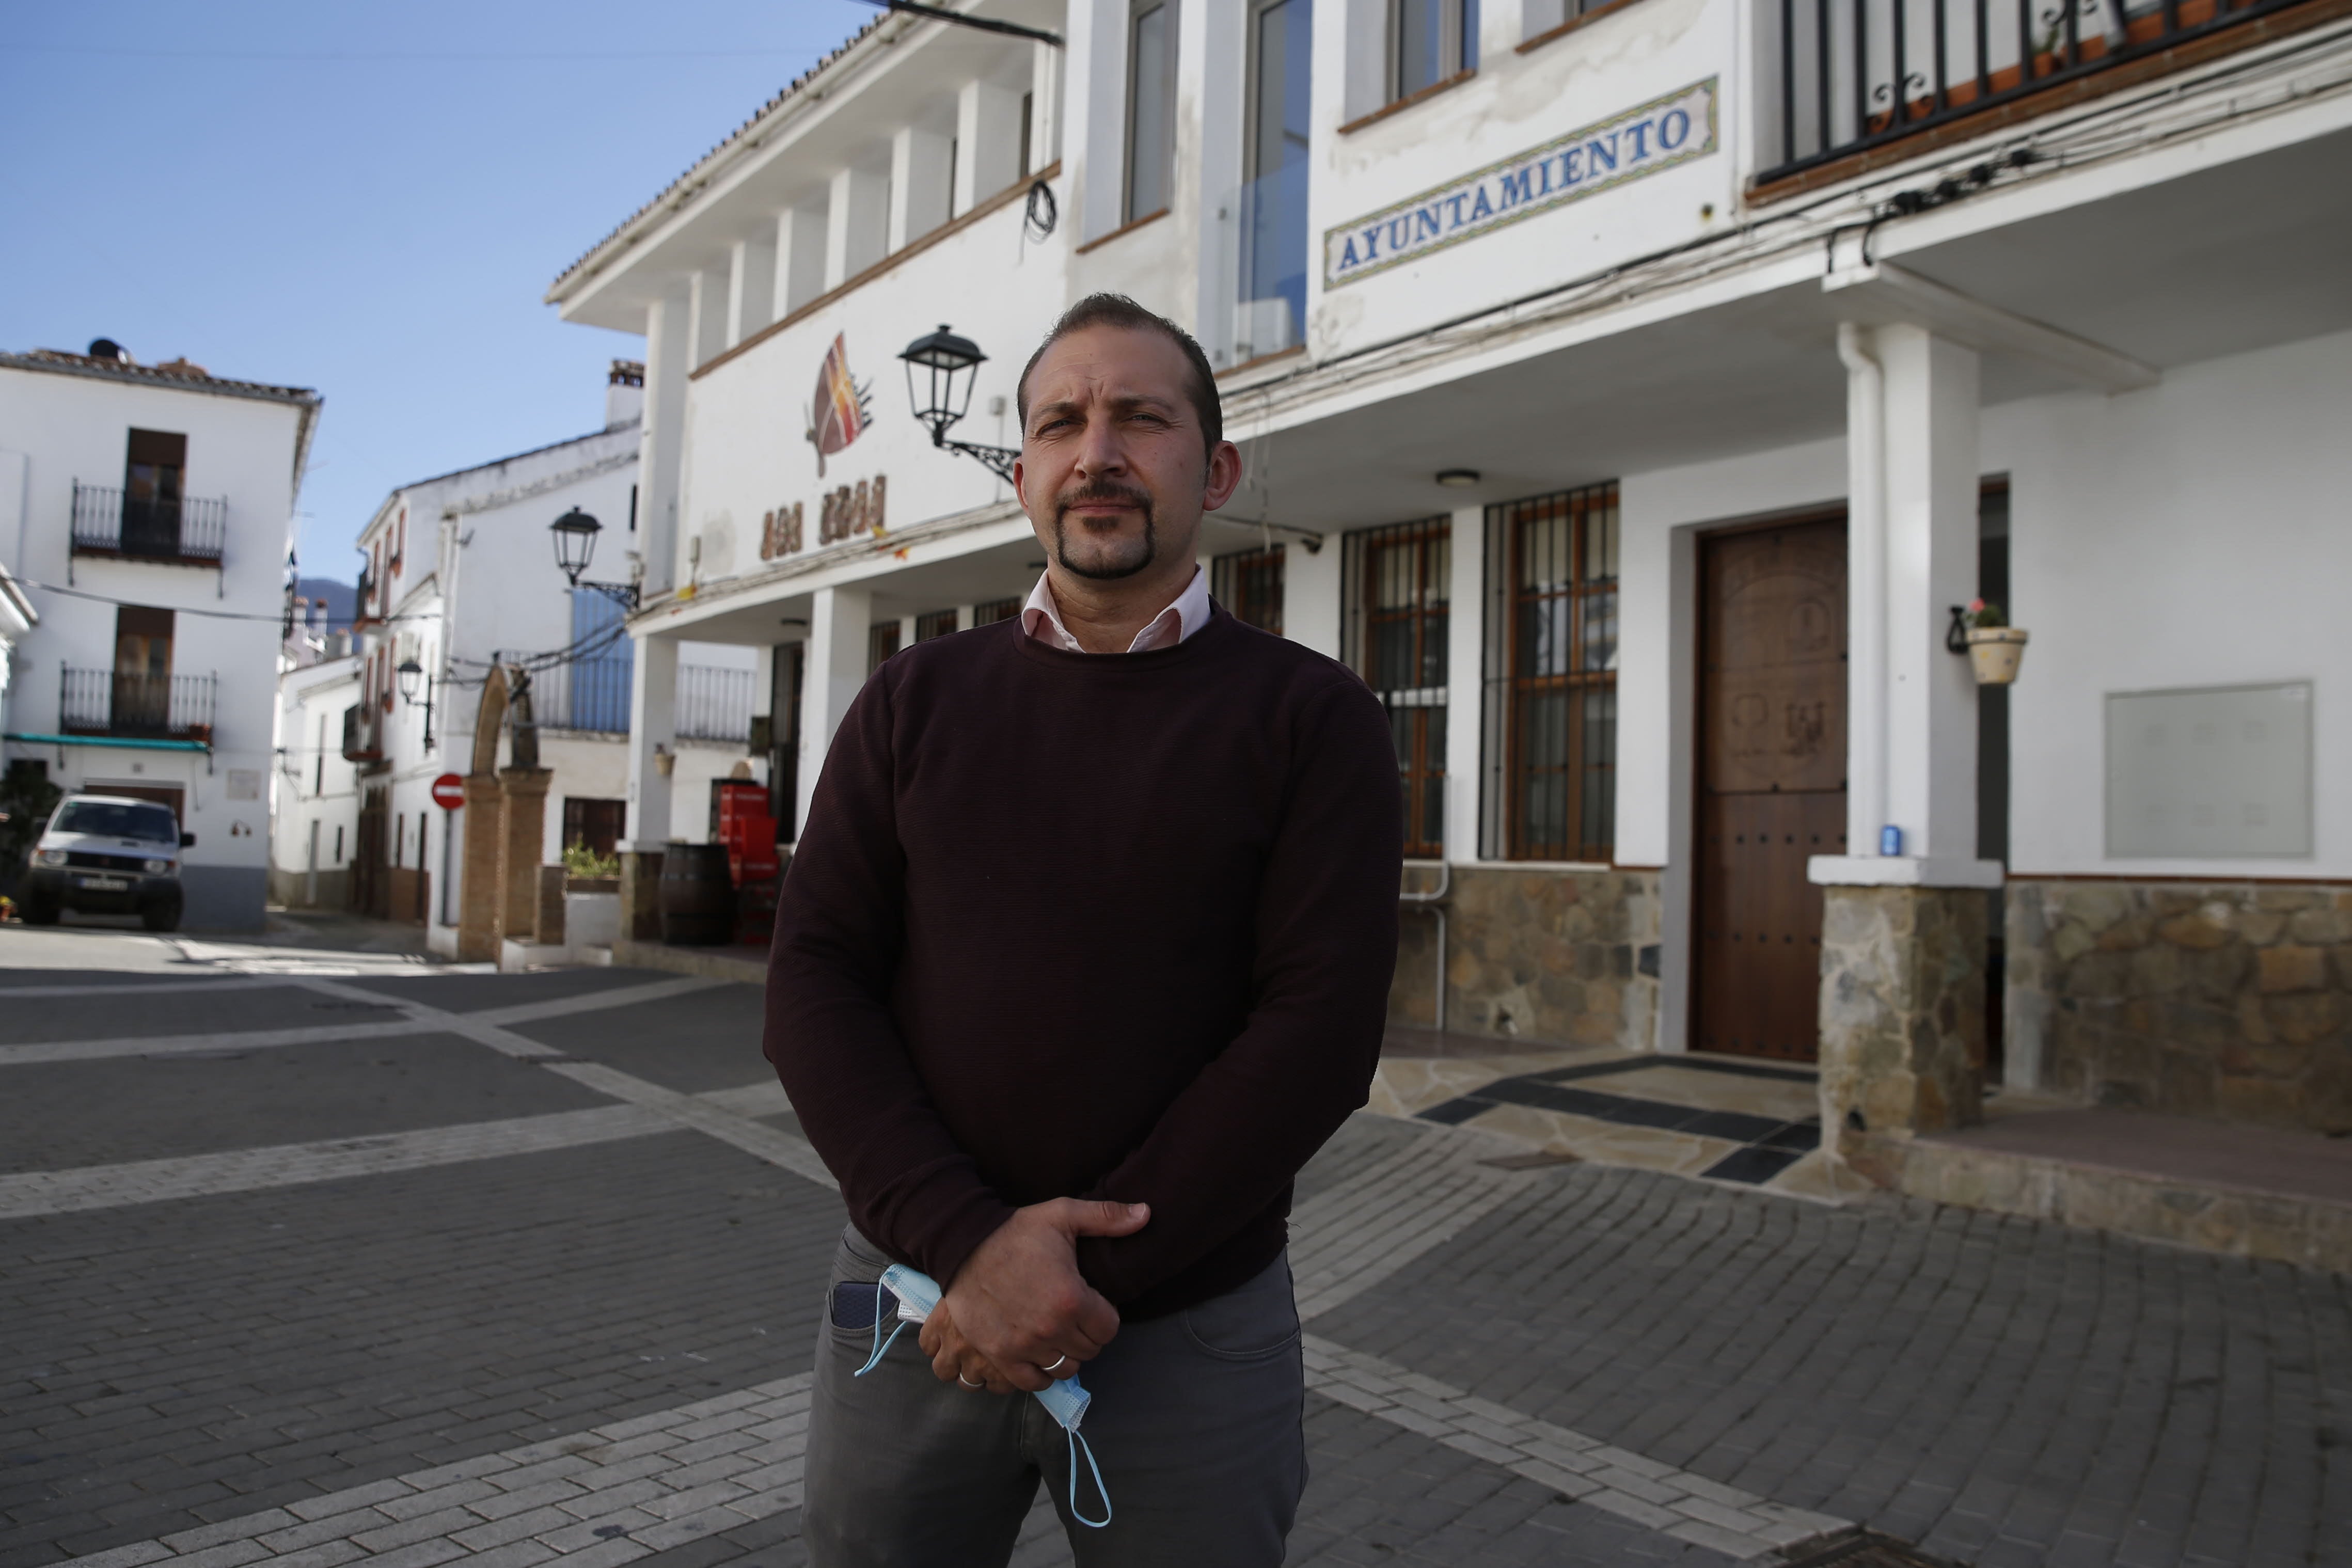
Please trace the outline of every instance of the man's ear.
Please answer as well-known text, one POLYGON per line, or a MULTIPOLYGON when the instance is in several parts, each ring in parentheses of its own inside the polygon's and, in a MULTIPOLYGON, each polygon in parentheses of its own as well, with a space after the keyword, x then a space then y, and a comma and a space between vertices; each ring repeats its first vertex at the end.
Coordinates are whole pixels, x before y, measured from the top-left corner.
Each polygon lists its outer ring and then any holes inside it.
POLYGON ((1203 511, 1214 511, 1228 502, 1238 487, 1243 476, 1243 459, 1237 446, 1229 441, 1220 441, 1209 455, 1203 494, 1203 511))

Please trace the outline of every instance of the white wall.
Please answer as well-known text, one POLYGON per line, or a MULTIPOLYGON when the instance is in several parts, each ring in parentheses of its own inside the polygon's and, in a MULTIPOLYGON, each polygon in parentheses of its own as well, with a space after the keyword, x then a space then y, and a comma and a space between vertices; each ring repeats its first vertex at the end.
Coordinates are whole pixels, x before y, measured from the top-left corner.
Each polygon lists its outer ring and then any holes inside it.
POLYGON ((2110 398, 2090 393, 2036 399, 1986 411, 1986 470, 2011 476, 2011 619, 2032 634, 2011 703, 2011 871, 2025 874, 2352 876, 2352 648, 2344 601, 2352 565, 2352 445, 2345 437, 2347 407, 2352 407, 2352 333, 2172 370, 2158 387, 2110 398), (2107 693, 2292 680, 2313 680, 2315 854, 2307 860, 2110 860, 2104 857, 2104 697, 2107 693))

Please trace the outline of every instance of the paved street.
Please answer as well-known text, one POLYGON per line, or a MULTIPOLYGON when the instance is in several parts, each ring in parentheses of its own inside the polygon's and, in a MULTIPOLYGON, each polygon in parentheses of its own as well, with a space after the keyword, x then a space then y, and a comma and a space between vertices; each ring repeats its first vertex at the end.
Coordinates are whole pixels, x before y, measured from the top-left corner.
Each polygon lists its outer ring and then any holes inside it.
MULTIPOLYGON (((0 928, 0 1568, 84 1560, 115 1568, 371 1567, 795 1564, 807 1380, 840 1203, 760 1056, 754 988, 638 972, 446 973, 398 954, 0 928)), ((1324 1564, 1727 1564, 1864 1525, 1946 1560, 1997 1567, 2352 1564, 2352 1293, 2343 1280, 1985 1215, 1880 1200, 1836 1209, 1785 1195, 1591 1164, 1532 1165, 1479 1130, 1361 1114, 1305 1174, 1293 1244, 1310 1367, 1311 1481, 1292 1558, 1324 1564)), ((1016 1561, 1066 1562, 1058 1527, 1041 1504, 1016 1561)))

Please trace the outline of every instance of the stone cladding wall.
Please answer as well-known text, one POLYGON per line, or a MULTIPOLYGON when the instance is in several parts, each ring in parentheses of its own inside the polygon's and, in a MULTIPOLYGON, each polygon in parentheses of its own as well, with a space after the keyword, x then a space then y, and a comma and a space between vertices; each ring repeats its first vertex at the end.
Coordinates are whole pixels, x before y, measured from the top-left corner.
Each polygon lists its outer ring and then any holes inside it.
POLYGON ((1837 1130, 1844 1156, 1880 1182, 1892 1184, 1896 1172, 1880 1166, 1885 1140, 1971 1124, 1982 1119, 1979 1061, 1984 1048, 1988 906, 1983 891, 1916 886, 1837 886, 1825 887, 1819 1062, 1823 1125, 1837 1130))
MULTIPOLYGON (((1661 915, 1660 873, 1648 870, 1563 870, 1454 866, 1448 907, 1447 1032, 1643 1050, 1655 1049, 1661 915)), ((1429 1027, 1434 1016, 1435 920, 1425 912, 1401 910, 1398 966, 1389 1009, 1391 1022, 1429 1027)), ((1427 873, 1416 873, 1415 885, 1427 883, 1427 873)))
POLYGON ((2011 880, 2007 895, 2008 1038, 2011 1059, 2039 1060, 2039 1087, 2093 1104, 2141 1108, 2256 1125, 2339 1134, 2352 1131, 2352 885, 2147 882, 2011 880))

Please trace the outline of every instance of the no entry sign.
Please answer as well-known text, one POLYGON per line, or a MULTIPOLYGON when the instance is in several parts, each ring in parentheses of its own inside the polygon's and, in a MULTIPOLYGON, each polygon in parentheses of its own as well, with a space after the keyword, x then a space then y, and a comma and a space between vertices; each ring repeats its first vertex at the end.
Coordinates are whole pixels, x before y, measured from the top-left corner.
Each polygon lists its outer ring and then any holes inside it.
POLYGON ((465 801, 464 779, 454 773, 445 773, 435 779, 431 788, 432 797, 436 803, 446 810, 453 810, 461 807, 465 801))

